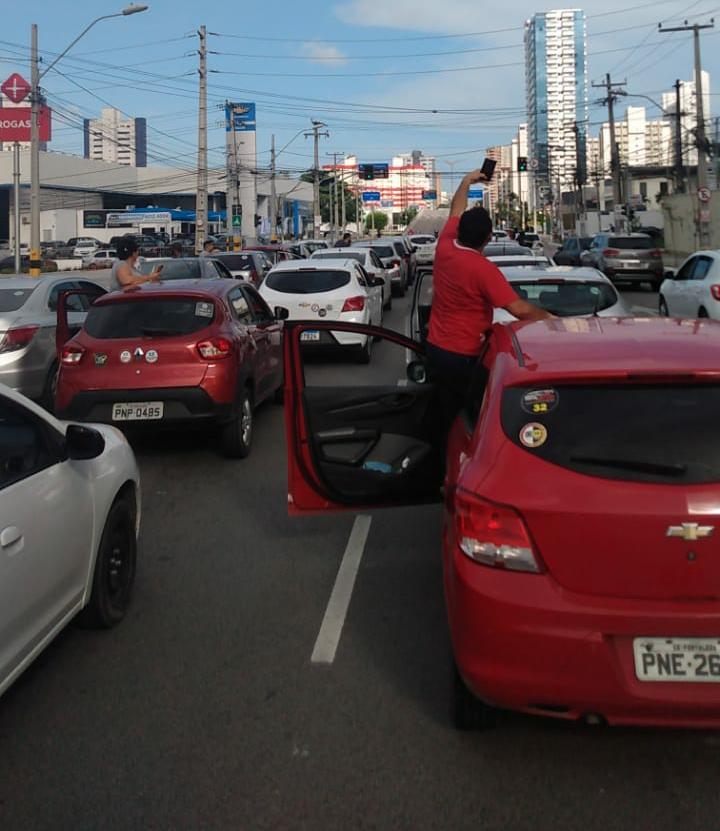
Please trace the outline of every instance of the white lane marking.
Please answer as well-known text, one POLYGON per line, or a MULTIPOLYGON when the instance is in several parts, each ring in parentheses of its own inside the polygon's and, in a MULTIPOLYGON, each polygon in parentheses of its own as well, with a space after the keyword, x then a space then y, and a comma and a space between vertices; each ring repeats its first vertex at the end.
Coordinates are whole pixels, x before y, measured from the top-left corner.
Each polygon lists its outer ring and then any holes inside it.
POLYGON ((658 312, 647 307, 636 305, 631 306, 631 311, 636 314, 644 316, 658 316, 658 312))
POLYGON ((311 658, 311 663, 324 664, 332 664, 334 660, 350 602, 357 574, 367 539, 372 519, 369 515, 357 515, 353 526, 317 638, 311 658))
POLYGON ((408 379, 399 379, 397 382, 397 386, 400 387, 407 387, 409 382, 408 379))

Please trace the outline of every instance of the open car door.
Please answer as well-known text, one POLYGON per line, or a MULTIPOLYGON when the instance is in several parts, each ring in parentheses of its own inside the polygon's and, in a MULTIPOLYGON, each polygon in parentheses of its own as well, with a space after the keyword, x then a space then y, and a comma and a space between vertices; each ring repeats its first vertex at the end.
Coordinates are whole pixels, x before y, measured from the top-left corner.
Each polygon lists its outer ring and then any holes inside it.
POLYGON ((83 327, 78 320, 71 321, 70 316, 71 311, 82 311, 84 317, 87 310, 97 298, 105 294, 105 290, 98 286, 91 288, 77 288, 61 291, 58 296, 56 313, 57 317, 55 336, 56 354, 60 360, 63 347, 83 327), (81 309, 70 309, 70 298, 75 298, 81 302, 81 309))
POLYGON ((443 470, 437 404, 434 386, 425 380, 423 346, 398 333, 363 324, 312 321, 287 322, 284 337, 285 382, 285 413, 288 455, 289 509, 291 514, 360 508, 386 507, 440 501, 443 470), (373 365, 360 367, 347 362, 347 356, 339 362, 330 344, 347 344, 350 338, 376 337, 373 353, 373 365), (406 352, 412 351, 418 358, 406 366, 406 352))

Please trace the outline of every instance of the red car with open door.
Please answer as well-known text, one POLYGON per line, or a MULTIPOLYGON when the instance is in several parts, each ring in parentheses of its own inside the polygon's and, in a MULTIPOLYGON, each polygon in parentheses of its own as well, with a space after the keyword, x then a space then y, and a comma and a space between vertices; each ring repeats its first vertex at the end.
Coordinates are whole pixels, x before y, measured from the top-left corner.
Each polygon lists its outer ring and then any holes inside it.
POLYGON ((282 395, 282 309, 273 313, 251 285, 237 280, 205 280, 150 284, 137 290, 107 294, 92 304, 82 329, 66 343, 62 333, 67 325, 65 295, 60 299, 58 323, 60 350, 55 412, 62 418, 144 428, 197 422, 210 424, 217 431, 224 454, 244 458, 251 450, 254 409, 266 399, 282 395))
POLYGON ((713 322, 634 318, 566 318, 495 326, 488 337, 466 405, 451 430, 444 474, 439 453, 435 391, 423 368, 422 346, 396 333, 355 324, 290 322, 284 338, 290 512, 295 514, 374 508, 444 500, 442 551, 446 605, 456 669, 455 722, 461 728, 483 726, 498 707, 568 719, 617 724, 720 727, 720 445, 714 440, 720 408, 720 324, 713 322), (303 363, 300 335, 309 326, 378 335, 380 350, 398 349, 395 376, 356 378, 346 386, 328 386, 303 363), (417 354, 403 381, 405 349, 417 354))

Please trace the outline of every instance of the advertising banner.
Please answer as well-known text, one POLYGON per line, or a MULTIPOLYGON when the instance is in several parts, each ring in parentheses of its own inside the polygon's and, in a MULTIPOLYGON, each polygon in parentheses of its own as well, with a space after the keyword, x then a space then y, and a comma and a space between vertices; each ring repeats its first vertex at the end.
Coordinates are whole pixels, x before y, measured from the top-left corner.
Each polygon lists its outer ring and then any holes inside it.
MULTIPOLYGON (((31 107, 0 107, 0 142, 31 142, 31 107)), ((40 107, 39 116, 39 141, 46 142, 51 141, 51 110, 47 107, 40 107)))

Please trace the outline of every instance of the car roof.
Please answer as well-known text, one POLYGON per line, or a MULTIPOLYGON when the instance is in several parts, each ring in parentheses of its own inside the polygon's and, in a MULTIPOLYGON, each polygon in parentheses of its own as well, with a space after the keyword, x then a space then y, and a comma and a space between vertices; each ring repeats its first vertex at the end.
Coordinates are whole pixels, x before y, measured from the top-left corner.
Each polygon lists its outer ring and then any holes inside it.
MULTIPOLYGON (((353 259, 347 257, 346 253, 348 246, 343 247, 335 247, 324 249, 319 249, 312 254, 312 259, 321 259, 315 256, 317 254, 321 254, 325 255, 330 253, 337 254, 339 259, 353 259)), ((328 259, 326 255, 325 259, 328 259)))
POLYGON ((501 255, 491 255, 486 258, 500 267, 507 262, 517 263, 522 261, 523 265, 518 267, 526 268, 530 268, 544 264, 551 265, 549 259, 543 255, 531 256, 507 254, 501 255), (527 267, 523 264, 527 261, 527 267))
POLYGON ((322 260, 318 258, 313 260, 307 259, 284 261, 276 264, 271 271, 272 274, 283 271, 289 271, 293 272, 302 271, 310 271, 327 270, 329 263, 335 268, 343 268, 349 271, 355 271, 357 265, 357 261, 351 258, 340 258, 336 259, 326 259, 322 260))
POLYGON ((117 302, 126 299, 134 300, 149 296, 171 296, 175 295, 205 297, 210 296, 221 297, 242 282, 225 278, 202 278, 200 279, 176 280, 165 282, 143 284, 139 290, 129 291, 115 291, 104 295, 96 301, 94 305, 109 302, 117 302))
POLYGON ((77 279, 90 280, 92 283, 92 278, 70 272, 54 272, 56 273, 47 274, 36 277, 14 275, 0 277, 0 288, 9 289, 31 289, 40 286, 45 286, 52 285, 57 282, 72 281, 77 279))
MULTIPOLYGON (((584 281, 591 280, 613 284, 601 271, 591 267, 556 266, 538 267, 534 265, 533 261, 530 257, 530 267, 520 266, 514 266, 503 269, 503 275, 510 281, 528 281, 554 279, 552 280, 563 279, 569 282, 574 281, 584 281)), ((501 267, 500 257, 493 261, 501 267)), ((512 256, 510 259, 515 260, 512 256)))
POLYGON ((510 339, 509 350, 514 358, 505 365, 505 385, 536 383, 549 377, 568 381, 584 379, 626 379, 630 376, 639 381, 647 378, 647 383, 665 383, 668 376, 676 375, 686 381, 703 374, 709 377, 720 378, 717 355, 720 350, 720 322, 707 319, 700 320, 651 317, 583 317, 579 318, 556 318, 533 322, 518 321, 493 327, 498 337, 510 339))

